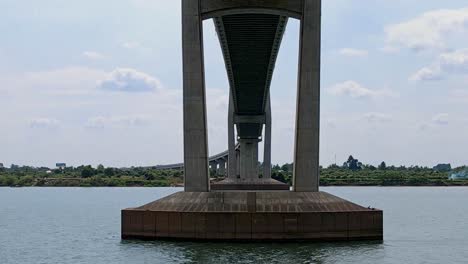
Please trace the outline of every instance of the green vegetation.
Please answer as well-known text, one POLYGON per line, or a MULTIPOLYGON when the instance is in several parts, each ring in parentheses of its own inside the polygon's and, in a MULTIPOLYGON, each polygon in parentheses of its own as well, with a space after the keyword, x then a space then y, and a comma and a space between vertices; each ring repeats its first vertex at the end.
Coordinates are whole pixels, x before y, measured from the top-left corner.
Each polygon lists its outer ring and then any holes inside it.
MULTIPOLYGON (((0 167, 0 186, 72 186, 91 187, 114 186, 118 187, 141 186, 149 187, 182 186, 183 182, 183 172, 175 170, 158 170, 149 167, 115 168, 105 167, 100 165, 96 168, 89 165, 73 168, 73 167, 62 169, 36 168, 25 166, 21 167, 15 166, 8 169, 0 167)), ((458 172, 468 171, 468 167, 459 167, 447 172, 436 167, 432 168, 415 166, 407 167, 403 166, 397 167, 388 165, 384 162, 380 163, 377 167, 363 164, 351 156, 342 166, 331 165, 326 168, 320 168, 320 186, 468 186, 468 179, 462 179, 450 180, 449 175, 453 172, 458 172)), ((272 169, 272 178, 291 184, 294 164, 285 164, 281 166, 275 165, 272 169)))
POLYGON ((183 181, 183 173, 180 171, 162 171, 149 168, 134 167, 122 169, 114 168, 105 168, 101 165, 96 168, 89 166, 81 166, 74 168, 70 167, 63 170, 57 169, 50 170, 49 168, 15 167, 12 169, 0 169, 0 186, 47 186, 66 187, 70 186, 89 187, 102 187, 106 186, 113 187, 134 187, 132 186, 151 187, 176 186, 181 185, 183 181))
MULTIPOLYGON (((468 179, 449 180, 449 175, 453 172, 468 171, 468 167, 462 167, 456 168, 451 171, 442 170, 437 166, 434 168, 415 166, 408 167, 402 166, 397 167, 393 166, 387 166, 385 162, 381 162, 378 167, 363 164, 356 159, 350 156, 346 162, 341 166, 335 164, 331 165, 326 168, 320 168, 320 185, 323 186, 468 186, 468 179)), ((291 184, 293 171, 292 170, 293 164, 286 164, 282 166, 274 165, 272 171, 272 178, 276 179, 283 182, 291 184)))
MULTIPOLYGON (((468 186, 468 179, 460 180, 452 180, 448 179, 448 173, 435 171, 431 168, 417 167, 388 167, 384 170, 378 169, 372 166, 366 166, 358 171, 332 165, 326 168, 320 168, 320 185, 323 186, 468 186)), ((279 170, 275 169, 272 173, 272 177, 283 182, 291 184, 292 175, 292 171, 279 170)))

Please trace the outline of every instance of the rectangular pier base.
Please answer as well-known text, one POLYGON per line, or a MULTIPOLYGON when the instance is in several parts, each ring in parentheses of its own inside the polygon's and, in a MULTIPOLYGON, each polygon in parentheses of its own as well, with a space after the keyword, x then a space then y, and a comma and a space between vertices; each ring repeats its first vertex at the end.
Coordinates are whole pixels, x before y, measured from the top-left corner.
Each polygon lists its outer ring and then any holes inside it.
POLYGON ((140 207, 122 210, 122 239, 176 239, 199 240, 276 240, 280 241, 297 240, 324 241, 368 240, 383 240, 383 211, 365 208, 325 192, 309 193, 285 192, 216 192, 198 193, 180 192, 140 207))

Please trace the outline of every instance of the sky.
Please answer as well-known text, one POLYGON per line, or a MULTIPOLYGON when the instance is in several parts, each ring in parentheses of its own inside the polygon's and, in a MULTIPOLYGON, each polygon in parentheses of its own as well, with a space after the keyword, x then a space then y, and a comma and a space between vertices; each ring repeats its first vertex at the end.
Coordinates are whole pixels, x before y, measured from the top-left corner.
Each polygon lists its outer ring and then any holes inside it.
MULTIPOLYGON (((183 161, 182 104, 181 1, 145 0, 94 1, 88 0, 47 0, 37 1, 0 0, 0 163, 52 167, 59 161, 68 165, 145 166, 183 161)), ((324 0, 322 6, 321 121, 320 164, 343 163, 350 154, 364 163, 376 165, 384 160, 387 164, 432 166, 438 163, 450 163, 455 166, 468 165, 468 6, 466 0, 355 0, 324 0)), ((294 124, 297 81, 299 22, 290 18, 279 54, 271 86, 273 128, 272 137, 272 162, 282 164, 293 160, 294 124)), ((229 86, 220 47, 212 21, 207 19, 204 23, 204 39, 209 142, 209 153, 214 154, 227 149, 227 107, 229 86)))

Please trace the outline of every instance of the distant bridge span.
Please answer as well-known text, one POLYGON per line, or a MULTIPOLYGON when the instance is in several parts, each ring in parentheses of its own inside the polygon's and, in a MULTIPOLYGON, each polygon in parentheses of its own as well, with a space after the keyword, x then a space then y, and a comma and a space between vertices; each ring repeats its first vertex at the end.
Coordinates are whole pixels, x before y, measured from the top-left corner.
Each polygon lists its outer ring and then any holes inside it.
MULTIPOLYGON (((211 169, 216 170, 217 175, 223 175, 227 176, 226 173, 226 167, 229 155, 229 149, 209 157, 209 161, 210 167, 211 169)), ((176 164, 171 164, 159 165, 155 166, 154 169, 161 170, 183 170, 184 168, 184 163, 174 163, 176 164)), ((237 144, 235 148, 236 152, 236 155, 239 155, 240 148, 240 144, 237 144)))

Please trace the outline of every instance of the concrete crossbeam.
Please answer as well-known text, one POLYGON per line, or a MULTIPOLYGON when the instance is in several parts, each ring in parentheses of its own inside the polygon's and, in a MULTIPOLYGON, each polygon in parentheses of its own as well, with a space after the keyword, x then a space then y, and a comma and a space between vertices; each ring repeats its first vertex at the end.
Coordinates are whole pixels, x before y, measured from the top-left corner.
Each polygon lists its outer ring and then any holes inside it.
POLYGON ((234 123, 237 124, 244 123, 248 123, 252 124, 254 123, 259 124, 263 124, 266 122, 266 118, 265 115, 234 115, 234 123))
POLYGON ((265 14, 273 14, 292 17, 300 19, 302 12, 302 4, 303 0, 270 0, 266 1, 262 0, 238 0, 234 1, 230 0, 201 0, 201 11, 204 19, 234 14, 246 13, 265 14))

